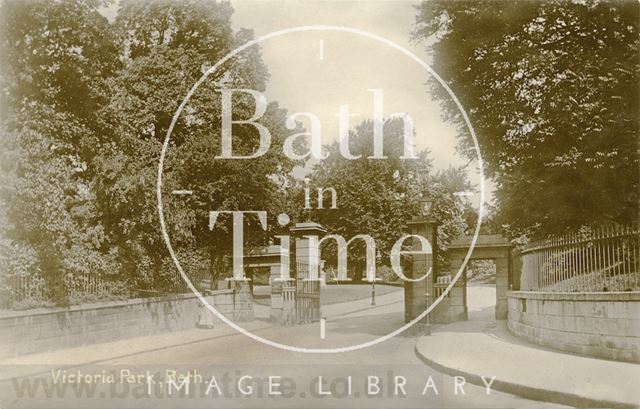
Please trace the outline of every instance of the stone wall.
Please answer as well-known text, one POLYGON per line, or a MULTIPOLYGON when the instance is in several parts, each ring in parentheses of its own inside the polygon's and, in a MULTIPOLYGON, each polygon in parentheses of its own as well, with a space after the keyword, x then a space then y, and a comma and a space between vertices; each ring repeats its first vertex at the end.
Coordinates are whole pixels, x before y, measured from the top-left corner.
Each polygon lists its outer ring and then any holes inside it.
POLYGON ((596 293, 561 293, 513 291, 508 293, 508 328, 515 335, 541 345, 569 352, 601 358, 640 363, 640 292, 596 293))
MULTIPOLYGON (((42 309, 23 311, 7 311, 0 313, 0 359, 26 354, 148 335, 194 328, 205 308, 194 294, 177 295, 75 306, 64 308, 42 309)), ((244 285, 233 288, 214 291, 205 298, 225 316, 235 321, 247 321, 253 319, 253 307, 248 285, 244 285)), ((219 320, 209 313, 208 322, 219 320)))

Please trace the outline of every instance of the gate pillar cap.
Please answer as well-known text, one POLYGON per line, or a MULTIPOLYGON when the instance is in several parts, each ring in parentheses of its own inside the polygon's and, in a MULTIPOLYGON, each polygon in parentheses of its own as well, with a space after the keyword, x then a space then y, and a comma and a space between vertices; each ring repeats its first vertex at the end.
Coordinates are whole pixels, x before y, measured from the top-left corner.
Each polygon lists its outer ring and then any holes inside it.
POLYGON ((291 227, 290 230, 294 235, 299 237, 307 235, 316 235, 320 236, 327 232, 327 229, 321 225, 315 222, 305 222, 301 223, 296 223, 295 226, 291 227))

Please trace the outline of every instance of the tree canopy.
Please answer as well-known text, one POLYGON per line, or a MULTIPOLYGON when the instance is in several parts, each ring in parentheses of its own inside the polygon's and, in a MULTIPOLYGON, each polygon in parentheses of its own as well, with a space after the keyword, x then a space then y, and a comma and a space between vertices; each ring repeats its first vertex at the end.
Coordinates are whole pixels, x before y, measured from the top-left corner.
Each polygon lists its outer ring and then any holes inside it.
MULTIPOLYGON (((433 67, 448 83, 467 111, 477 134, 487 174, 496 181, 496 217, 512 236, 522 233, 545 235, 596 223, 630 223, 638 220, 640 184, 638 137, 638 105, 640 72, 639 47, 640 6, 638 2, 564 1, 491 1, 474 0, 457 2, 443 1, 425 1, 418 6, 414 35, 415 41, 424 41, 433 57, 433 67)), ((472 142, 464 132, 458 112, 446 94, 434 84, 433 91, 441 98, 449 119, 460 124, 459 149, 471 159, 475 157, 472 142)))
MULTIPOLYGON (((0 247, 3 289, 10 289, 12 277, 41 276, 45 286, 53 287, 71 273, 85 273, 114 278, 114 282, 123 283, 112 296, 125 295, 132 290, 173 291, 184 285, 167 254, 159 227, 155 187, 159 154, 171 119, 188 90, 206 70, 229 51, 253 37, 247 29, 234 32, 229 21, 233 11, 229 3, 209 1, 122 1, 113 24, 97 11, 104 2, 96 0, 40 1, 3 1, 1 52, 5 63, 0 78, 3 94, 0 204, 2 219, 0 247)), ((213 160, 221 142, 214 129, 220 115, 219 87, 265 90, 268 73, 257 47, 252 47, 226 64, 193 95, 174 129, 164 171, 164 209, 172 238, 188 273, 209 273, 231 249, 230 220, 222 220, 214 233, 206 228, 210 209, 245 210, 256 208, 271 210, 282 198, 281 185, 295 163, 269 154, 249 162, 213 160), (193 189, 194 195, 185 199, 171 196, 171 189, 193 189)), ((280 151, 284 139, 286 111, 273 102, 261 120, 271 129, 273 152, 280 151)), ((238 126, 234 131, 234 152, 250 152, 257 139, 253 127, 238 126)), ((246 228, 248 245, 264 243, 268 235, 255 222, 246 228)), ((241 96, 234 98, 234 111, 243 118, 253 114, 252 102, 241 96)))
MULTIPOLYGON (((373 122, 365 119, 349 136, 350 152, 354 155, 361 155, 360 159, 350 160, 339 154, 340 148, 337 141, 327 147, 328 158, 317 164, 312 173, 311 196, 315 201, 317 187, 334 189, 337 193, 337 209, 331 209, 330 195, 325 193, 323 209, 311 210, 311 218, 317 220, 333 234, 339 234, 348 239, 360 234, 367 234, 374 238, 382 263, 388 264, 388 257, 394 243, 408 231, 407 224, 413 216, 419 215, 420 199, 428 197, 433 200, 433 217, 441 223, 438 229, 438 246, 446 250, 448 244, 462 233, 466 227, 463 217, 464 204, 460 197, 452 193, 471 189, 464 169, 452 168, 438 172, 433 171, 428 151, 418 152, 418 159, 401 159, 403 152, 403 120, 395 119, 386 122, 384 126, 384 160, 366 158, 373 154, 372 135, 373 122)), ((364 241, 354 241, 349 253, 355 263, 361 270, 365 255, 364 241)), ((336 251, 335 243, 329 241, 327 245, 329 260, 335 259, 336 251)), ((445 259, 441 258, 440 263, 445 264, 445 259)))

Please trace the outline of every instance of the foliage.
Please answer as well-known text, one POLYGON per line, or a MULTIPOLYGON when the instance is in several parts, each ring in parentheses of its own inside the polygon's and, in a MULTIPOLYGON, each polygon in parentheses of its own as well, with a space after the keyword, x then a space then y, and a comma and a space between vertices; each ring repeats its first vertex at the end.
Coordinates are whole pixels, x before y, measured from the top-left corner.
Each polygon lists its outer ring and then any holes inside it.
POLYGON ((101 134, 102 126, 98 111, 105 101, 106 79, 112 76, 119 67, 114 40, 108 21, 96 11, 101 2, 97 0, 69 0, 61 2, 9 0, 3 3, 0 10, 0 23, 1 31, 0 54, 4 63, 1 79, 5 110, 1 116, 12 126, 18 126, 24 121, 39 122, 35 129, 57 140, 63 142, 85 161, 94 155, 101 134), (76 132, 79 127, 85 127, 84 132, 76 132), (49 121, 52 116, 59 120, 49 121), (99 132, 90 133, 87 129, 99 132))
MULTIPOLYGON (((181 280, 167 258, 158 221, 155 186, 160 150, 175 111, 191 87, 211 65, 240 44, 252 38, 250 33, 243 29, 234 36, 230 24, 231 7, 227 4, 198 1, 180 3, 163 1, 142 3, 130 1, 122 3, 115 25, 125 66, 110 83, 111 99, 103 111, 110 118, 118 138, 95 163, 100 170, 97 182, 103 218, 116 244, 132 255, 130 269, 145 268, 137 273, 136 285, 163 291, 175 287, 181 280), (142 265, 135 263, 139 258, 145 261, 142 265)), ((192 97, 174 126, 163 172, 163 193, 176 189, 190 189, 195 193, 187 198, 163 194, 163 210, 174 246, 186 249, 190 255, 179 258, 183 264, 204 251, 208 252, 213 282, 226 266, 224 256, 231 253, 231 219, 223 216, 213 232, 208 229, 208 215, 211 210, 272 210, 272 203, 279 194, 279 185, 271 180, 286 179, 293 164, 276 156, 284 141, 286 112, 275 104, 269 106, 260 122, 270 129, 272 136, 272 149, 260 158, 249 161, 231 161, 213 160, 219 151, 220 94, 218 88, 247 88, 264 91, 267 72, 257 48, 252 48, 209 77, 192 97)), ((234 154, 254 152, 258 138, 253 127, 235 126, 234 131, 234 154)), ((264 244, 267 236, 254 217, 248 216, 245 230, 247 245, 264 244)), ((234 115, 243 118, 253 115, 253 101, 240 96, 234 102, 234 115)))
POLYGON ((58 154, 56 143, 37 132, 26 130, 19 132, 7 132, 3 133, 0 163, 2 170, 2 191, 0 197, 7 223, 2 223, 2 262, 5 281, 12 277, 39 274, 48 282, 57 280, 66 273, 87 273, 106 274, 118 270, 114 251, 107 246, 105 231, 99 223, 95 223, 95 208, 90 186, 75 176, 80 170, 78 156, 58 154))
MULTIPOLYGON (((106 101, 106 81, 120 66, 108 21, 96 11, 101 2, 68 0, 64 2, 29 1, 7 1, 2 4, 0 52, 5 63, 1 74, 3 109, 2 113, 1 186, 0 204, 7 218, 2 222, 1 256, 3 288, 10 289, 14 278, 39 275, 46 281, 48 295, 57 303, 68 304, 64 294, 58 294, 53 285, 69 273, 113 274, 118 271, 117 249, 108 246, 108 235, 100 221, 95 199, 92 160, 97 155, 100 145, 110 138, 98 113, 99 109, 106 101)), ((34 303, 47 303, 45 299, 34 303)))
MULTIPOLYGON (((329 156, 315 167, 312 176, 311 192, 316 192, 317 187, 334 188, 337 193, 337 209, 326 208, 312 211, 311 217, 317 220, 333 234, 340 234, 347 240, 358 234, 368 234, 376 240, 376 247, 382 262, 387 263, 392 245, 408 231, 407 221, 418 214, 420 197, 430 197, 433 201, 433 218, 439 222, 438 233, 438 247, 443 249, 464 231, 463 206, 459 197, 453 195, 454 192, 469 189, 468 182, 462 169, 453 168, 431 175, 431 162, 426 151, 420 152, 417 159, 400 159, 403 153, 403 135, 402 120, 397 119, 385 122, 384 149, 386 160, 366 159, 373 154, 372 121, 363 121, 350 136, 350 151, 354 155, 362 154, 359 159, 349 160, 340 155, 338 141, 325 148, 329 156)), ((362 267, 365 255, 365 243, 361 240, 355 240, 349 251, 358 272, 362 267)), ((326 252, 329 260, 335 259, 336 249, 334 241, 328 241, 326 252)), ((327 193, 325 203, 330 201, 327 193)), ((444 264, 444 257, 438 261, 444 264)))
MULTIPOLYGON (((98 12, 103 0, 30 1, 7 1, 2 5, 0 52, 5 63, 0 78, 3 99, 0 201, 0 291, 11 291, 15 276, 43 276, 55 301, 62 304, 122 296, 124 288, 154 292, 182 291, 185 287, 166 251, 159 228, 155 187, 160 149, 171 120, 181 100, 205 70, 236 46, 251 39, 252 33, 244 29, 234 32, 229 21, 233 10, 228 2, 200 1, 122 1, 115 23, 111 24, 98 12), (62 298, 52 285, 70 274, 87 273, 115 278, 105 294, 85 294, 81 291, 62 298)), ((282 151, 286 111, 272 103, 261 121, 272 130, 272 151, 254 161, 214 161, 213 156, 221 148, 213 126, 219 120, 220 102, 218 87, 265 89, 268 73, 255 46, 228 62, 195 93, 175 126, 164 172, 164 190, 191 188, 196 193, 187 199, 164 195, 166 221, 183 265, 194 280, 200 280, 209 267, 218 274, 225 268, 224 257, 231 245, 229 220, 222 217, 215 235, 207 229, 208 212, 215 209, 236 210, 267 209, 271 213, 283 199, 282 188, 294 163, 280 160, 272 152, 282 151)), ((252 127, 234 126, 234 153, 252 152, 257 139, 252 127)), ((267 234, 251 217, 245 229, 248 245, 266 242, 267 234)), ((241 96, 234 99, 234 113, 244 118, 253 114, 253 102, 241 96)), ((31 300, 29 305, 46 304, 47 300, 31 300)))
MULTIPOLYGON (((639 213, 638 86, 640 78, 639 41, 640 7, 639 2, 563 1, 475 1, 425 1, 418 8, 415 40, 427 42, 434 59, 434 68, 449 84, 469 114, 478 136, 487 174, 497 181, 497 214, 501 224, 506 224, 512 237, 523 233, 543 235, 603 221, 636 222, 639 213)), ((475 158, 472 142, 462 130, 463 124, 456 108, 442 89, 434 85, 433 90, 441 97, 449 118, 460 124, 460 150, 470 158, 475 158)))
POLYGON ((480 260, 470 260, 468 269, 467 270, 467 278, 469 282, 479 282, 487 284, 495 284, 495 278, 496 274, 495 267, 495 260, 478 259, 480 260))

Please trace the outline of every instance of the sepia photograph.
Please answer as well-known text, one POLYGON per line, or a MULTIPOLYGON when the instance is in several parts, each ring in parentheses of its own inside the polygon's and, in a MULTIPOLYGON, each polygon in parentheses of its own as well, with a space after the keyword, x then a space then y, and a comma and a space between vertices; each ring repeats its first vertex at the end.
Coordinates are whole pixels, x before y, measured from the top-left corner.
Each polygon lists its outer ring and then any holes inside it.
POLYGON ((0 0, 0 409, 167 409, 377 409, 640 408, 640 0, 0 0))

